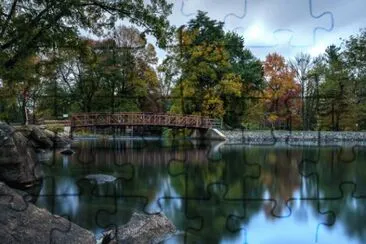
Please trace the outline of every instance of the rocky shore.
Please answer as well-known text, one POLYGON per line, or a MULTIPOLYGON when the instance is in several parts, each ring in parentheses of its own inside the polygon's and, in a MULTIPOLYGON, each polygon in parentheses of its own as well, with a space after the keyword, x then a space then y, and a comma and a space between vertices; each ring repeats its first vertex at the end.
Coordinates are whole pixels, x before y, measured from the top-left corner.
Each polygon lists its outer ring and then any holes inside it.
POLYGON ((150 243, 150 244, 162 242, 164 239, 168 238, 176 232, 176 228, 170 220, 162 213, 152 215, 148 215, 140 213, 133 213, 132 217, 127 224, 118 227, 114 229, 107 230, 102 234, 101 238, 97 240, 97 243, 105 244, 120 243, 150 243))
POLYGON ((42 173, 39 168, 37 162, 37 152, 47 149, 64 147, 71 142, 66 136, 59 135, 36 126, 24 126, 16 129, 4 123, 0 122, 0 181, 4 182, 8 185, 17 188, 27 188, 39 183, 39 181, 42 177, 42 173))
POLYGON ((140 213, 134 213, 128 223, 115 229, 108 229, 97 240, 93 233, 79 226, 60 216, 54 215, 44 209, 39 208, 32 204, 29 200, 28 194, 19 190, 12 189, 2 182, 0 182, 0 235, 1 243, 7 244, 14 243, 25 243, 29 244, 50 243, 71 244, 76 243, 91 244, 100 243, 104 244, 127 243, 157 243, 171 236, 176 232, 176 228, 168 218, 163 214, 148 215, 140 213))
POLYGON ((90 244, 95 243, 95 237, 90 231, 86 230, 62 217, 52 214, 46 210, 37 207, 28 201, 27 194, 20 191, 17 191, 9 187, 4 183, 0 181, 0 235, 1 243, 68 243, 81 243, 90 244))
MULTIPOLYGON (((38 208, 32 203, 39 193, 32 190, 30 195, 29 189, 36 189, 40 190, 39 185, 42 178, 42 174, 37 157, 37 152, 53 148, 62 148, 67 146, 71 142, 66 135, 50 131, 38 126, 24 126, 16 128, 10 126, 0 121, 0 236, 1 243, 78 243, 92 244, 97 243, 109 244, 120 243, 156 243, 175 233, 175 227, 164 214, 151 215, 147 215, 135 213, 127 224, 116 228, 115 230, 106 230, 98 241, 93 233, 79 226, 60 216, 54 215, 44 209, 38 208)), ((92 175, 89 177, 96 177, 92 175)))
POLYGON ((221 132, 227 137, 227 143, 241 143, 251 145, 272 145, 278 143, 286 144, 291 145, 333 145, 366 145, 366 132, 344 132, 322 131, 270 131, 272 130, 260 131, 225 130, 221 132))

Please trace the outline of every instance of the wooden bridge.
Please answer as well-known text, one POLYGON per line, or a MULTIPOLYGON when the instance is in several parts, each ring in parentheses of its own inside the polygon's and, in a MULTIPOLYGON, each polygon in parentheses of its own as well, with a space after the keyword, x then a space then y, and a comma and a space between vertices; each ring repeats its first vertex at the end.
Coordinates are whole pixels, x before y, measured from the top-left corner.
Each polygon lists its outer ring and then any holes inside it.
POLYGON ((187 115, 165 114, 146 113, 126 112, 121 112, 117 113, 76 113, 71 115, 70 122, 71 132, 77 128, 86 127, 128 126, 155 126, 175 128, 181 128, 202 129, 206 130, 213 127, 217 124, 217 121, 208 117, 203 116, 187 115))

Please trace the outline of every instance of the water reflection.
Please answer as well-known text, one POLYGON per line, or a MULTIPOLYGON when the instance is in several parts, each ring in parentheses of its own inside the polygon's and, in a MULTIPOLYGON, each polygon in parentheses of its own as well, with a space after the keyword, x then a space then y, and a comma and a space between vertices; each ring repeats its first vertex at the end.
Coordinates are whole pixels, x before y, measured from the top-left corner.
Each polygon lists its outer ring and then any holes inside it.
POLYGON ((366 238, 366 225, 364 221, 366 214, 366 172, 364 166, 366 155, 364 148, 316 147, 260 146, 208 145, 186 141, 173 142, 158 140, 84 140, 74 143, 73 150, 77 152, 71 156, 64 156, 56 153, 43 166, 46 176, 37 204, 57 214, 67 216, 74 222, 97 233, 113 224, 121 225, 127 222, 134 211, 144 211, 148 213, 163 211, 174 223, 180 231, 169 243, 179 242, 246 243, 311 243, 316 241, 320 243, 335 243, 333 242, 362 243, 366 238), (84 176, 100 174, 116 177, 114 181, 98 184, 94 180, 87 180, 84 176))

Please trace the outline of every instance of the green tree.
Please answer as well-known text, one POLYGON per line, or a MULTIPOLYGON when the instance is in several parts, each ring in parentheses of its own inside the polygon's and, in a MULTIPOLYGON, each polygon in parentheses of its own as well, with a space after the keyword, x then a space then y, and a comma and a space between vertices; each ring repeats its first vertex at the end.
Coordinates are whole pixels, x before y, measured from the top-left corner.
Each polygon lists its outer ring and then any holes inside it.
POLYGON ((12 75, 17 72, 14 68, 18 62, 26 58, 41 52, 46 53, 50 51, 54 48, 63 47, 75 48, 80 42, 80 34, 82 30, 101 36, 113 28, 115 24, 118 20, 128 19, 132 23, 142 27, 149 33, 156 37, 160 45, 164 45, 170 29, 167 17, 171 12, 172 4, 168 4, 163 0, 151 0, 149 4, 141 0, 122 0, 112 1, 102 0, 92 1, 76 0, 54 1, 45 0, 35 1, 5 0, 0 3, 0 76, 4 79, 11 79, 12 75))
POLYGON ((101 80, 102 85, 100 93, 111 99, 107 100, 106 108, 114 112, 115 108, 121 111, 133 111, 140 110, 144 111, 159 110, 159 105, 156 98, 160 96, 158 86, 158 80, 156 71, 154 67, 157 62, 156 52, 154 46, 146 41, 145 37, 135 28, 122 26, 116 30, 112 37, 100 43, 96 49, 101 57, 102 61, 100 66, 101 80))
POLYGON ((355 110, 352 112, 357 115, 357 119, 356 123, 357 125, 355 129, 359 129, 366 130, 366 59, 365 55, 366 49, 366 29, 361 29, 359 34, 350 37, 343 42, 344 47, 344 51, 345 63, 349 74, 349 78, 353 85, 352 93, 354 94, 355 98, 355 110))
POLYGON ((354 129, 355 124, 355 118, 351 117, 354 103, 354 97, 351 92, 352 88, 352 85, 348 77, 348 74, 342 54, 340 51, 340 47, 336 47, 335 45, 331 45, 326 50, 323 59, 325 69, 324 70, 324 81, 320 83, 319 92, 320 99, 319 104, 319 123, 320 129, 332 130, 337 131, 354 129))
POLYGON ((223 29, 223 23, 211 19, 203 12, 198 12, 196 18, 191 20, 187 25, 179 29, 177 35, 174 46, 170 51, 169 60, 173 60, 178 68, 179 77, 176 82, 176 85, 172 92, 173 96, 180 98, 175 100, 174 99, 171 111, 180 113, 193 114, 201 114, 224 119, 226 123, 233 125, 239 125, 245 110, 245 102, 242 98, 243 94, 251 89, 257 88, 258 89, 262 81, 262 71, 261 64, 244 46, 244 40, 239 36, 233 33, 225 33, 223 29))
POLYGON ((225 104, 225 114, 224 119, 225 123, 235 127, 240 126, 240 125, 244 118, 248 116, 248 111, 250 108, 251 102, 250 98, 253 94, 255 92, 262 90, 264 86, 263 77, 263 69, 261 61, 255 57, 249 50, 244 47, 244 38, 235 33, 229 32, 225 34, 225 47, 229 54, 229 62, 231 66, 230 71, 236 74, 241 78, 237 81, 241 83, 241 96, 232 96, 230 95, 222 96, 225 104))

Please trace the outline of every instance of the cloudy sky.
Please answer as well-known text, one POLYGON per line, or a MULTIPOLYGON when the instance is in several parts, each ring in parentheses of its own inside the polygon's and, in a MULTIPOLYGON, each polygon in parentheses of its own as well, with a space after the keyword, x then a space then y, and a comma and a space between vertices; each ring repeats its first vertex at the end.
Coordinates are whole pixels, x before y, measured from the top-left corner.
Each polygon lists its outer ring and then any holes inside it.
MULTIPOLYGON (((360 28, 366 28, 366 0, 169 0, 174 6, 173 13, 169 19, 172 24, 178 26, 185 24, 196 15, 197 11, 200 10, 207 12, 210 17, 224 22, 226 30, 234 31, 244 36, 246 44, 254 54, 262 59, 270 52, 277 52, 283 55, 287 58, 291 58, 297 53, 302 51, 307 52, 315 56, 323 52, 326 47, 331 44, 340 44, 340 38, 345 38, 358 32, 360 28)), ((163 55, 159 51, 159 56, 163 55)))

